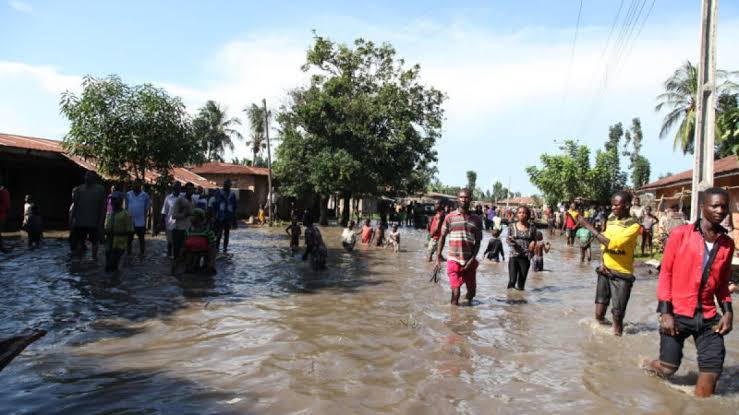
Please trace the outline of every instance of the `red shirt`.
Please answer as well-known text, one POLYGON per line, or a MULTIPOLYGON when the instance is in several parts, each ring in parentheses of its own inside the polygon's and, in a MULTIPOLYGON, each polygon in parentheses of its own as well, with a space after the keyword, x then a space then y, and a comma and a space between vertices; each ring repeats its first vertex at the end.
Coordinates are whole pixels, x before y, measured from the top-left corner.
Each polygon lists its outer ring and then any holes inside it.
POLYGON ((0 220, 6 220, 10 206, 10 197, 9 193, 6 188, 0 188, 0 220))
POLYGON ((473 252, 474 246, 479 243, 482 237, 482 222, 479 216, 470 212, 463 214, 458 211, 449 214, 445 217, 442 228, 442 234, 448 235, 449 245, 447 261, 453 261, 463 265, 468 261, 474 259, 473 252))
POLYGON ((430 238, 438 240, 441 235, 441 227, 437 225, 439 225, 439 221, 442 220, 443 213, 437 212, 432 219, 429 229, 430 234, 430 238))
MULTIPOLYGON (((706 245, 702 234, 696 224, 687 224, 675 228, 671 233, 666 244, 657 289, 657 296, 659 301, 667 301, 672 303, 674 314, 693 318, 695 313, 703 270, 704 253, 706 245)), ((714 295, 719 303, 731 301, 728 285, 732 271, 731 262, 734 250, 734 243, 727 235, 721 234, 714 243, 714 249, 717 249, 715 259, 711 267, 707 281, 702 291, 700 300, 704 318, 709 319, 717 314, 714 299, 714 295)))

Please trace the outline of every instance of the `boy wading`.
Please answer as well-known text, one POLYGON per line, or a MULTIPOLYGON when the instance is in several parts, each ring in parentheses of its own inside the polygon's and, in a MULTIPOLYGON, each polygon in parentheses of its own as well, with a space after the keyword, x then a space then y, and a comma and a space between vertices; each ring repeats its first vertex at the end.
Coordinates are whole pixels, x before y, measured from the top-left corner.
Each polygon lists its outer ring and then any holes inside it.
POLYGON ((460 288, 464 283, 467 288, 466 298, 469 305, 472 305, 472 300, 476 293, 476 269, 478 264, 476 257, 480 247, 482 236, 482 222, 480 217, 469 212, 471 194, 469 190, 463 189, 458 195, 460 206, 458 211, 448 214, 444 220, 437 252, 436 268, 441 268, 442 252, 447 236, 449 236, 449 248, 447 258, 447 273, 452 291, 451 304, 459 306, 460 288))
POLYGON ((609 301, 612 305, 613 327, 614 335, 620 336, 623 331, 623 322, 632 287, 635 280, 633 273, 633 267, 634 251, 639 233, 640 226, 637 222, 629 213, 630 195, 624 192, 616 192, 612 198, 612 214, 608 219, 605 230, 601 233, 582 217, 578 216, 578 225, 588 229, 602 245, 603 257, 603 264, 597 271, 596 305, 595 318, 599 321, 604 322, 609 301))

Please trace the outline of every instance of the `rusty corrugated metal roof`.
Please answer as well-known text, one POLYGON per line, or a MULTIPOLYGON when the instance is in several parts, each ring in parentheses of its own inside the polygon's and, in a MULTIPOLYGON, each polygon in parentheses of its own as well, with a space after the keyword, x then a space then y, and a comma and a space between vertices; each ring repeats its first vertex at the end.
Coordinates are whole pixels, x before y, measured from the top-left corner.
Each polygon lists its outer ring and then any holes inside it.
POLYGON ((254 175, 267 176, 269 173, 269 168, 253 167, 229 163, 215 162, 210 162, 197 166, 192 166, 188 169, 197 174, 221 174, 244 175, 254 175))
MULTIPOLYGON (((659 188, 673 186, 682 182, 691 183, 693 170, 691 169, 680 173, 666 177, 642 186, 639 190, 651 190, 659 188)), ((736 156, 730 156, 714 161, 714 177, 735 173, 733 174, 739 174, 739 161, 736 156)))
MULTIPOLYGON (((60 141, 46 139, 40 138, 0 133, 0 146, 57 153, 68 159, 86 170, 91 170, 96 172, 107 179, 112 179, 100 173, 94 160, 85 159, 66 153, 62 147, 60 141)), ((216 183, 212 182, 185 168, 178 167, 173 169, 170 173, 174 179, 183 183, 191 182, 196 186, 200 186, 210 189, 217 187, 216 183)), ((146 173, 145 181, 151 183, 155 182, 160 175, 152 171, 146 173)))

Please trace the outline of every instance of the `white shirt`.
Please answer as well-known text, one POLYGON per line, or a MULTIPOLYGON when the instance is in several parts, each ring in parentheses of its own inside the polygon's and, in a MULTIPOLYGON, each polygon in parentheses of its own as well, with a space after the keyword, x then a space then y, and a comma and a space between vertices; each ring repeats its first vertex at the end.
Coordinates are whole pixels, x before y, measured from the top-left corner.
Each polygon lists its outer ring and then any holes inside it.
POLYGON ((165 198, 162 209, 161 214, 165 215, 165 226, 167 231, 172 231, 175 226, 175 222, 172 217, 174 204, 181 194, 177 196, 175 196, 171 193, 165 198))
POLYGON ((342 233, 341 239, 343 243, 351 244, 355 244, 356 242, 356 234, 351 230, 349 228, 345 228, 342 233))

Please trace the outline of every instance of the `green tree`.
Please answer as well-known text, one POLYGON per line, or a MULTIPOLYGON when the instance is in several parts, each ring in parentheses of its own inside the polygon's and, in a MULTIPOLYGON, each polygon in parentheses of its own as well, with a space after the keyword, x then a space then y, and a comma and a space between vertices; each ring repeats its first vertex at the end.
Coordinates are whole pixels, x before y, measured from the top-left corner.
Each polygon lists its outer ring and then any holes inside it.
POLYGON ((253 156, 252 160, 254 165, 257 165, 259 153, 266 148, 265 121, 265 108, 255 103, 252 103, 242 111, 246 113, 249 124, 250 136, 246 143, 251 149, 253 156))
POLYGON ((70 120, 70 129, 64 138, 63 147, 71 154, 95 161, 100 171, 107 175, 121 179, 136 178, 145 178, 148 171, 156 171, 163 181, 168 179, 172 167, 203 162, 200 144, 193 134, 190 119, 182 102, 177 98, 169 96, 165 90, 147 84, 130 87, 114 74, 106 78, 85 77, 82 84, 83 90, 80 96, 67 91, 61 95, 61 112, 70 120))
POLYGON ((467 182, 467 187, 469 190, 474 192, 476 188, 477 174, 474 170, 470 170, 466 172, 467 182))
POLYGON ((640 154, 642 144, 643 135, 639 118, 633 118, 631 129, 624 134, 624 155, 629 158, 629 168, 631 171, 631 179, 633 188, 637 189, 648 183, 651 170, 650 161, 640 154), (633 149, 629 151, 629 144, 633 149))
POLYGON ((588 175, 590 186, 589 192, 586 193, 586 197, 602 204, 608 204, 612 195, 617 191, 623 190, 626 184, 626 174, 622 171, 620 166, 619 145, 620 141, 624 134, 622 125, 620 122, 609 127, 609 134, 603 151, 599 150, 596 153, 595 163, 588 175))
MULTIPOLYGON (((590 151, 587 146, 578 144, 575 140, 565 140, 560 149, 562 153, 557 155, 541 154, 540 159, 543 167, 530 166, 525 168, 530 180, 542 193, 547 204, 554 205, 561 201, 572 200, 579 196, 587 196, 591 188, 590 181, 590 151)), ((617 143, 613 150, 618 152, 617 143)))
POLYGON ((232 139, 243 140, 242 135, 234 127, 242 124, 237 117, 229 118, 223 108, 215 101, 209 100, 199 111, 198 116, 194 119, 193 124, 196 137, 200 140, 205 151, 206 160, 222 162, 225 149, 234 150, 234 144, 232 139))
POLYGON ((504 187, 502 183, 500 181, 496 181, 493 185, 492 191, 492 195, 491 196, 494 201, 503 200, 507 198, 509 193, 508 189, 504 187))
MULTIPOLYGON (((298 196, 313 193, 321 197, 321 206, 325 207, 330 194, 340 193, 346 208, 352 196, 393 195, 418 191, 426 188, 435 171, 436 153, 434 146, 441 133, 444 94, 420 82, 420 66, 406 67, 403 59, 396 59, 396 49, 386 43, 380 45, 361 39, 355 40, 352 47, 316 35, 307 55, 307 62, 301 69, 312 74, 309 86, 291 91, 287 104, 276 118, 282 130, 274 170, 283 194, 298 196)), ((342 213, 342 221, 348 220, 348 210, 342 213)), ((323 214, 320 222, 327 220, 323 214)), ((382 216, 384 205, 380 205, 382 216)))
MULTIPOLYGON (((694 147, 695 118, 697 83, 697 68, 689 60, 682 65, 664 83, 665 92, 657 96, 658 103, 654 109, 658 112, 665 108, 669 111, 663 121, 659 136, 661 138, 666 138, 676 125, 677 129, 674 137, 673 150, 680 149, 684 154, 693 153, 694 147)), ((716 70, 716 76, 717 88, 716 93, 720 96, 736 88, 735 84, 729 80, 735 74, 720 70, 716 70)), ((717 114, 717 121, 721 114, 717 114)))
POLYGON ((722 158, 731 155, 739 155, 739 108, 737 104, 737 94, 727 94, 719 96, 719 101, 717 119, 716 139, 715 158, 722 158))

